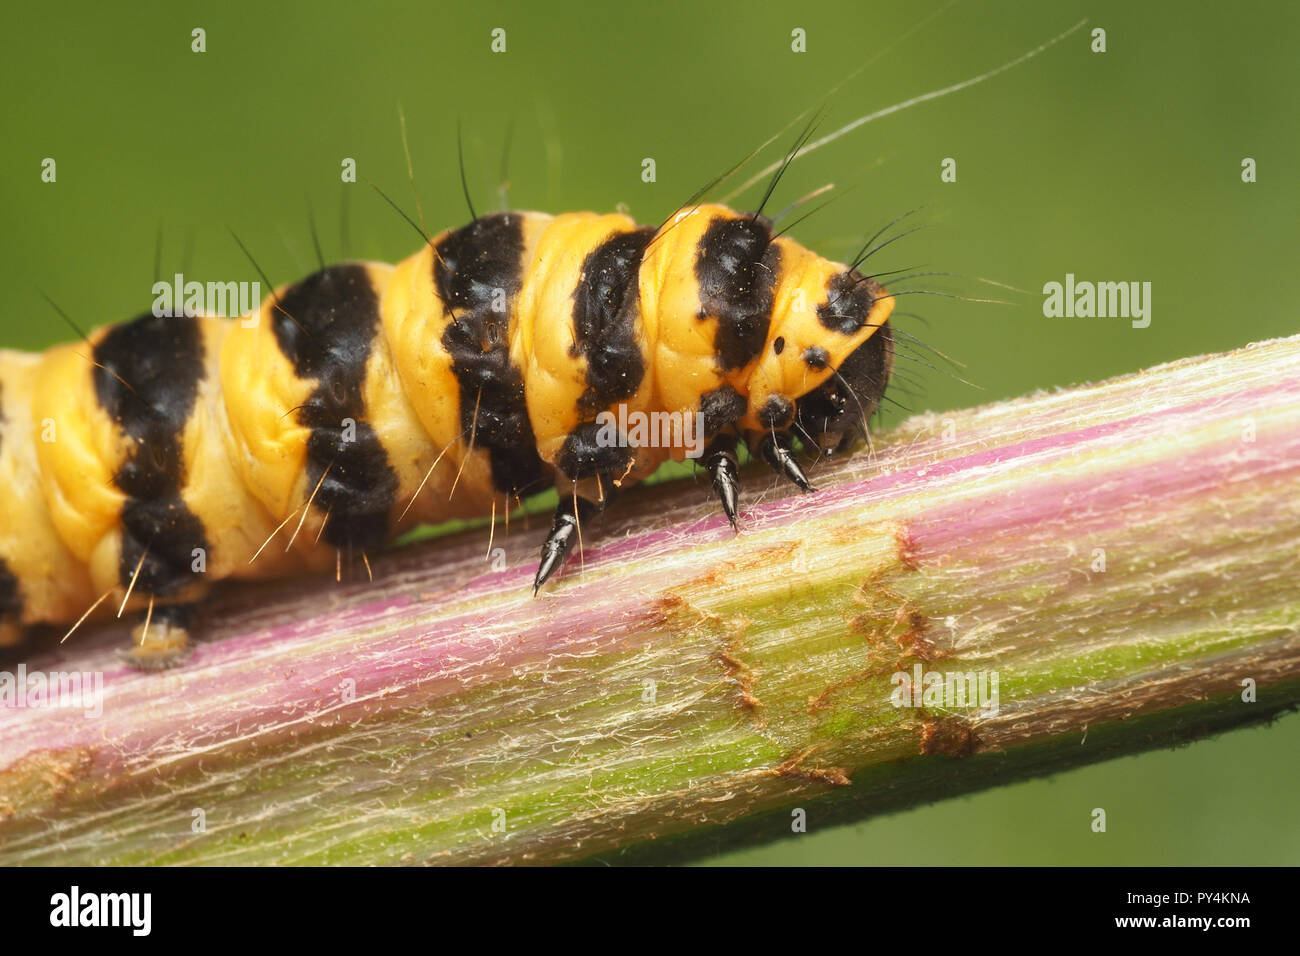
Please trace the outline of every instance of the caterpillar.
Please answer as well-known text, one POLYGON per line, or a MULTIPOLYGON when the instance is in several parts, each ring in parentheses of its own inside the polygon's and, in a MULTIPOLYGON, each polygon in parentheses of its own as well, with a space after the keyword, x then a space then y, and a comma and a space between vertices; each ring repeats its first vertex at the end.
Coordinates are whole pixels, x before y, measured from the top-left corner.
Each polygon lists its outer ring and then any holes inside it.
POLYGON ((560 497, 535 575, 534 595, 563 564, 582 528, 621 489, 688 453, 684 445, 638 444, 623 422, 659 413, 701 423, 700 458, 727 519, 738 525, 738 448, 742 444, 804 492, 812 489, 795 455, 798 446, 838 453, 865 439, 865 422, 882 398, 893 368, 892 297, 875 279, 775 233, 769 218, 703 202, 680 210, 660 227, 642 226, 625 214, 498 212, 436 235, 399 264, 348 261, 275 289, 246 317, 146 314, 37 354, 0 349, 0 479, 8 490, 8 515, 0 531, 0 642, 14 642, 31 624, 76 622, 113 610, 138 614, 127 659, 141 668, 168 666, 186 653, 191 609, 214 581, 326 569, 368 554, 416 524, 483 515, 556 485, 560 497))

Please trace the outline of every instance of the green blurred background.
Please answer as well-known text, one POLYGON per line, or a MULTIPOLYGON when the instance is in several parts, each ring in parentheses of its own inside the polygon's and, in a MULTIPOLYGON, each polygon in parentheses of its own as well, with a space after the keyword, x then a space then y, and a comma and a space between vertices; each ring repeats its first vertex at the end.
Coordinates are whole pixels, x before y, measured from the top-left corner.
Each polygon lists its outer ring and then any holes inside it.
MULTIPOLYGON (((0 37, 5 149, 0 150, 0 281, 8 291, 0 344, 37 349, 69 334, 37 290, 43 289, 86 328, 148 309, 159 229, 163 271, 202 280, 257 279, 227 230, 234 229, 276 283, 298 278, 315 268, 308 213, 314 210, 326 256, 398 260, 418 247, 417 235, 365 183, 372 180, 414 214, 397 117, 404 107, 424 219, 432 232, 468 219, 457 171, 457 124, 462 126, 469 188, 480 211, 497 207, 504 140, 512 129, 508 179, 515 208, 609 210, 622 203, 641 221, 656 221, 807 108, 826 104, 825 132, 854 117, 997 67, 1087 17, 1087 27, 1031 62, 974 87, 869 124, 794 164, 767 211, 775 211, 829 181, 840 198, 795 228, 793 236, 831 257, 847 259, 870 232, 912 208, 927 227, 874 258, 875 271, 919 266, 960 275, 929 280, 931 288, 1008 301, 1002 305, 914 295, 899 307, 925 316, 899 324, 960 361, 979 389, 915 365, 922 385, 900 399, 915 410, 952 408, 1140 369, 1149 364, 1296 332, 1295 281, 1300 14, 1292 3, 1092 3, 860 2, 574 4, 544 3, 168 3, 27 5, 0 37), (1152 326, 1137 331, 1122 319, 1045 319, 1040 289, 1070 271, 1082 279, 1151 281, 1152 326), (361 183, 340 184, 341 158, 356 158, 361 183), (1241 182, 1242 158, 1258 161, 1258 183, 1241 182), (1106 29, 1107 53, 1090 53, 1092 28, 1106 29), (39 181, 44 157, 57 160, 57 183, 39 181), (957 182, 939 181, 944 157, 957 159, 957 182), (641 182, 642 158, 656 159, 657 183, 641 182), (490 52, 491 30, 506 29, 506 53, 490 52), (190 52, 193 28, 206 30, 206 53, 190 52), (791 52, 793 28, 806 30, 807 53, 791 52), (1003 282, 1024 292, 993 289, 973 277, 1003 282), (829 97, 826 92, 863 64, 870 64, 829 97)), ((719 858, 722 863, 1299 863, 1300 719, 1171 751, 1134 757, 820 833, 719 858), (1107 807, 1110 833, 1091 834, 1089 810, 1107 807)), ((761 160, 776 159, 797 130, 791 128, 761 160)), ((761 186, 734 204, 757 203, 761 186)))

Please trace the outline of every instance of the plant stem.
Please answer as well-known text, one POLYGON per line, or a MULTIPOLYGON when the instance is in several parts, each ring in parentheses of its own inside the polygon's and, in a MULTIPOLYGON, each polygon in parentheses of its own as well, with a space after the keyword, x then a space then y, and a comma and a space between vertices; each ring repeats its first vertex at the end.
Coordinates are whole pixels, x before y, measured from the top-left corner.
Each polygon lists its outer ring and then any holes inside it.
POLYGON ((48 707, 0 709, 0 863, 545 863, 586 859, 680 861, 725 846, 788 835, 794 807, 825 825, 1268 719, 1300 703, 1300 335, 1086 386, 940 415, 919 415, 875 440, 874 452, 812 469, 817 494, 802 497, 761 470, 745 470, 741 534, 733 534, 702 480, 635 488, 586 534, 584 557, 534 600, 529 585, 545 522, 494 534, 505 555, 485 556, 486 528, 398 550, 375 563, 375 582, 318 580, 228 589, 213 600, 204 640, 184 667, 160 675, 128 671, 112 654, 122 629, 89 632, 27 664, 27 672, 102 672, 102 716, 48 707), (971 674, 994 702, 911 697, 897 674, 971 674))

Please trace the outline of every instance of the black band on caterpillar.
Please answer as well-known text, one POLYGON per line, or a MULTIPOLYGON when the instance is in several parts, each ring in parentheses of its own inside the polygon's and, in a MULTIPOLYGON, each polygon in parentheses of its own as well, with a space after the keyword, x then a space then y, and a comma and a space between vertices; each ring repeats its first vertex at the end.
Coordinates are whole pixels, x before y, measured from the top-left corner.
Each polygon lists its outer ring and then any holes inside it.
POLYGON ((454 317, 442 340, 454 359, 454 370, 460 386, 462 426, 478 446, 487 449, 491 460, 493 482, 497 490, 510 495, 524 495, 544 487, 546 479, 525 406, 523 381, 518 369, 510 362, 506 304, 518 293, 522 272, 522 216, 501 212, 477 219, 438 242, 433 276, 439 295, 454 317))
POLYGON ((701 240, 695 272, 700 289, 701 317, 718 316, 714 347, 719 366, 726 371, 742 368, 758 354, 766 342, 771 319, 774 288, 779 269, 780 249, 772 244, 771 224, 761 216, 728 219, 715 219, 701 240))
POLYGON ((194 583, 192 551, 209 547, 204 528, 179 495, 183 468, 181 434, 194 408, 197 389, 203 375, 203 346, 196 319, 186 316, 170 317, 147 314, 113 328, 94 346, 94 388, 99 404, 135 446, 113 479, 117 487, 128 496, 121 513, 120 581, 125 588, 133 582, 141 593, 163 597, 175 595, 194 583))
POLYGON ((587 256, 583 264, 582 278, 574 295, 574 356, 583 356, 587 362, 587 390, 580 399, 583 409, 593 414, 633 395, 644 378, 646 365, 637 340, 637 323, 639 316, 636 276, 645 251, 655 232, 651 227, 613 235, 587 256))
POLYGON ((365 418, 366 409, 362 391, 371 348, 380 328, 379 302, 364 268, 357 265, 337 265, 320 271, 290 288, 272 311, 276 339, 300 378, 314 380, 319 384, 296 414, 311 431, 307 444, 308 481, 327 516, 321 537, 329 544, 362 551, 380 547, 390 536, 389 519, 397 489, 397 479, 388 465, 386 449, 365 418))

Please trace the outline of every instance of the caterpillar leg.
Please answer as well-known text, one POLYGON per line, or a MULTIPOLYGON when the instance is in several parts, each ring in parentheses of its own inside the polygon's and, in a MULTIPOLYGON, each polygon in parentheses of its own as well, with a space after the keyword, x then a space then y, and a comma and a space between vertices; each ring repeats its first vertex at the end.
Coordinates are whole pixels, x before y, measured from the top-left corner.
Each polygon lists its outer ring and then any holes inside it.
POLYGON ((769 433, 762 438, 759 447, 760 455, 777 473, 783 476, 799 487, 803 493, 811 493, 813 489, 793 453, 789 436, 781 433, 769 433))
POLYGON ((132 629, 132 646, 119 650, 119 656, 134 667, 143 670, 162 670, 178 665, 188 656, 190 650, 189 627, 192 615, 192 605, 176 604, 158 607, 132 629))
POLYGON ((533 593, 535 597, 540 588, 556 570, 563 565, 580 533, 580 523, 589 522, 603 511, 603 506, 581 496, 570 496, 562 494, 554 515, 552 527, 542 547, 541 558, 535 577, 533 593))
POLYGON ((702 457, 711 479, 712 486, 733 529, 738 530, 737 520, 739 483, 738 476, 738 459, 735 451, 736 445, 736 437, 729 435, 719 435, 705 450, 702 457))

